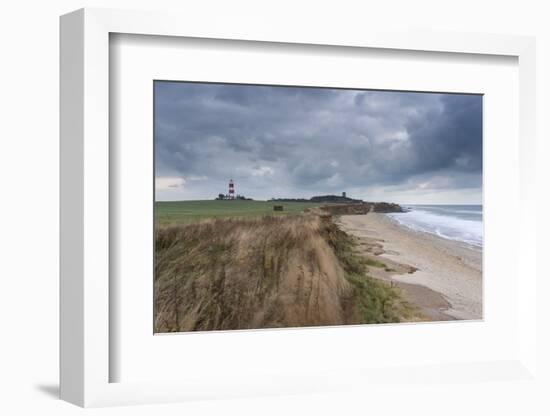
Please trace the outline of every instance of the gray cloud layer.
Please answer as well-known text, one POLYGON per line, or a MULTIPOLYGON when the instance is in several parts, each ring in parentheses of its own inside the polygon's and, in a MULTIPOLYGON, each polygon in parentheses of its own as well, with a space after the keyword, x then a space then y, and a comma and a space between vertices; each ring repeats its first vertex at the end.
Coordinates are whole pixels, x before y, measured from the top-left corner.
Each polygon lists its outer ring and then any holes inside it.
POLYGON ((392 92, 215 84, 155 82, 155 134, 157 199, 209 199, 226 190, 227 179, 234 178, 238 192, 256 199, 276 197, 307 197, 318 194, 347 192, 354 197, 401 202, 480 203, 482 179, 482 97, 474 95, 392 92))

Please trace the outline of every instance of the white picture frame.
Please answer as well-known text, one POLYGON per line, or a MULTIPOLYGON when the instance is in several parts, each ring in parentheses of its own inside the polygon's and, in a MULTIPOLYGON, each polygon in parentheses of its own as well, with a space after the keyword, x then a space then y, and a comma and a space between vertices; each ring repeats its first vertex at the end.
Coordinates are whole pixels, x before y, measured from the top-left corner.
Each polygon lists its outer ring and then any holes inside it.
POLYGON ((347 31, 307 30, 256 21, 228 22, 221 18, 206 26, 188 15, 100 9, 83 9, 61 17, 61 337, 60 341, 61 377, 60 398, 84 407, 191 400, 201 398, 236 397, 270 394, 320 392, 372 384, 397 377, 405 381, 410 371, 384 367, 377 369, 333 369, 325 378, 313 373, 296 374, 283 369, 280 374, 254 380, 240 380, 233 374, 220 374, 218 380, 196 377, 179 381, 111 382, 110 367, 118 358, 110 348, 110 283, 109 278, 113 260, 109 258, 110 222, 110 190, 109 123, 109 37, 112 33, 263 42, 278 42, 282 44, 330 45, 334 47, 377 48, 389 50, 427 51, 445 54, 503 55, 517 58, 519 70, 519 163, 518 268, 523 271, 517 292, 518 342, 517 353, 505 360, 464 363, 442 363, 438 366, 417 364, 413 378, 417 380, 433 379, 434 375, 477 382, 488 377, 519 380, 531 377, 536 373, 536 260, 535 216, 529 214, 529 207, 534 203, 535 193, 531 180, 535 173, 535 40, 529 37, 478 34, 382 31, 351 28, 347 31), (475 372, 483 372, 483 377, 476 376, 475 372))

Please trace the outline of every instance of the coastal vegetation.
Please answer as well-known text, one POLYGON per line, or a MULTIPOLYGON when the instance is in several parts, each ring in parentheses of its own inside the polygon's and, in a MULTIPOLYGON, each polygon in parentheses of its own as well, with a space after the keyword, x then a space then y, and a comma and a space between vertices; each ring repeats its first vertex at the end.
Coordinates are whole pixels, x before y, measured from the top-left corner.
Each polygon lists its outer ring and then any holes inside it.
POLYGON ((371 211, 376 212, 401 212, 402 208, 396 204, 381 202, 337 203, 302 200, 279 200, 263 201, 237 199, 233 200, 207 200, 185 201, 163 201, 155 203, 155 217, 157 225, 163 226, 172 224, 185 224, 211 218, 250 217, 258 217, 266 215, 278 215, 285 216, 291 214, 297 214, 321 208, 325 211, 333 215, 365 214, 371 211), (274 205, 282 206, 282 210, 274 211, 274 205))
MULTIPOLYGON (((398 289, 369 275, 370 268, 385 267, 383 263, 367 259, 357 253, 355 240, 336 225, 329 211, 307 203, 283 203, 286 209, 281 213, 272 211, 272 203, 264 204, 259 201, 201 201, 210 212, 202 210, 199 216, 187 211, 179 215, 170 210, 176 203, 164 203, 162 208, 157 207, 158 222, 156 231, 155 292, 155 332, 167 332, 313 326, 397 322, 414 319, 415 310, 404 300, 398 289), (238 216, 226 211, 237 207, 228 205, 225 212, 217 210, 207 203, 246 204, 238 216)), ((183 204, 199 206, 191 201, 183 204)))
POLYGON ((310 202, 277 202, 277 205, 283 206, 283 210, 275 212, 273 209, 274 203, 269 201, 237 200, 198 200, 196 201, 164 201, 155 203, 155 218, 158 225, 162 226, 172 224, 185 224, 198 221, 205 219, 237 217, 257 217, 265 215, 282 215, 297 214, 303 212, 305 209, 318 207, 321 204, 310 202))

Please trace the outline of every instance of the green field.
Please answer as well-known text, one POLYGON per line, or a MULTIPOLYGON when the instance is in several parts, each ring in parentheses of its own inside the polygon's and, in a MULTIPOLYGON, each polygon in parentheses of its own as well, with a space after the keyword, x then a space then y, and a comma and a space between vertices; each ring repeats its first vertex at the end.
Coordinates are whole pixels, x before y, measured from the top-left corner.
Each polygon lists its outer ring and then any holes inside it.
POLYGON ((247 217, 269 215, 280 215, 297 214, 308 208, 316 207, 324 204, 309 202, 286 202, 264 201, 228 200, 201 200, 199 201, 177 201, 171 202, 161 201, 155 202, 155 215, 158 225, 179 224, 183 224, 197 221, 203 219, 214 217, 247 217), (281 212, 272 210, 274 205, 282 205, 284 210, 281 212))

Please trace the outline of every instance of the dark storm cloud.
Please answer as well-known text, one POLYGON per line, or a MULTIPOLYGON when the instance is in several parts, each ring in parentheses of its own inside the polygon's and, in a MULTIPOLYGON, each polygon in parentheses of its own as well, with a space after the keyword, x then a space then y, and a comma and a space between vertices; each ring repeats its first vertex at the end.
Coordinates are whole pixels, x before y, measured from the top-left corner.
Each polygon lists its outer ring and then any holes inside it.
POLYGON ((482 164, 482 97, 474 95, 391 92, 307 88, 155 82, 155 140, 157 177, 183 178, 184 182, 178 194, 158 193, 161 198, 209 197, 225 190, 225 183, 230 176, 240 185, 237 191, 258 198, 301 196, 352 189, 361 197, 368 198, 369 189, 400 189, 407 192, 415 189, 456 192, 480 193, 482 164))

